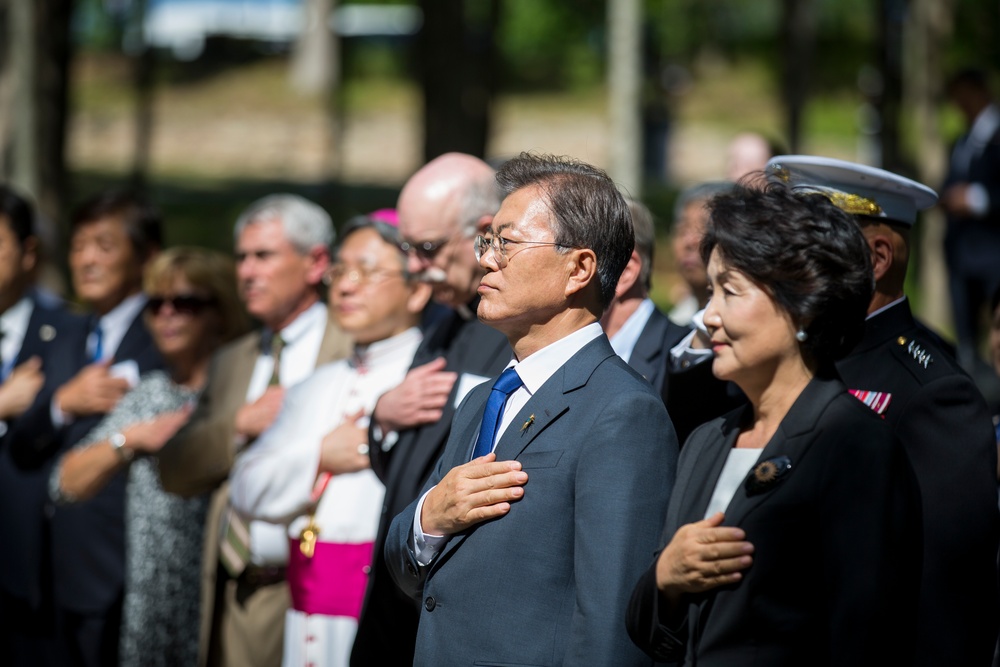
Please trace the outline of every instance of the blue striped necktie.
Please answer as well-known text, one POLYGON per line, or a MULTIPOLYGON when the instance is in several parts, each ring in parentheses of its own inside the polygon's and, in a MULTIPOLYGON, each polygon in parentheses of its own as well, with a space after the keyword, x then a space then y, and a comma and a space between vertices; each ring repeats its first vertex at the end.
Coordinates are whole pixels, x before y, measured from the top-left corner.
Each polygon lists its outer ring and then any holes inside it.
POLYGON ((503 408, 510 395, 524 384, 514 368, 508 368, 502 373, 494 384, 490 393, 482 420, 480 431, 474 449, 473 458, 484 456, 493 450, 493 444, 502 419, 503 408))

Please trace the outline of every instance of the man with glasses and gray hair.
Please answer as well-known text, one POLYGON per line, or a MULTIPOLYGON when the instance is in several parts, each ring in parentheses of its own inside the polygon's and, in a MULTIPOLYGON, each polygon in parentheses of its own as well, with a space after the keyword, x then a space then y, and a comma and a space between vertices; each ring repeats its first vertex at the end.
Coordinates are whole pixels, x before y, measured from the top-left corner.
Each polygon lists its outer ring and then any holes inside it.
POLYGON ((649 665, 652 661, 630 643, 624 628, 624 610, 633 584, 659 537, 675 470, 678 445, 667 412, 654 389, 616 355, 598 323, 635 246, 631 218, 621 194, 604 171, 567 158, 523 154, 501 167, 496 178, 507 196, 491 225, 477 241, 475 255, 486 274, 479 283, 478 318, 506 336, 515 355, 495 381, 475 388, 457 411, 445 449, 422 495, 392 521, 384 553, 394 582, 422 607, 413 665, 649 665))
POLYGON ((228 506, 228 477, 233 463, 276 418, 287 388, 309 377, 317 366, 345 357, 351 350, 349 338, 332 322, 320 297, 321 282, 328 269, 334 234, 331 218, 321 207, 297 195, 277 194, 252 203, 239 218, 234 229, 238 289, 249 314, 263 324, 263 328, 238 339, 215 354, 210 367, 208 383, 189 422, 160 453, 160 473, 165 490, 188 497, 215 491, 206 523, 202 589, 202 618, 199 665, 270 666, 281 664, 284 617, 290 602, 285 576, 289 545, 283 526, 245 519, 228 506))
POLYGON ((391 519, 417 497, 448 437, 454 410, 471 388, 501 371, 512 355, 506 337, 476 319, 479 282, 484 273, 473 252, 473 237, 489 228, 501 200, 494 182, 494 170, 482 160, 466 154, 448 153, 428 163, 406 182, 398 200, 399 227, 409 272, 432 286, 434 300, 452 310, 427 332, 404 381, 377 401, 369 435, 372 468, 386 486, 380 525, 374 547, 374 560, 351 659, 352 666, 411 664, 416 633, 419 607, 396 588, 388 574, 382 552, 391 519))

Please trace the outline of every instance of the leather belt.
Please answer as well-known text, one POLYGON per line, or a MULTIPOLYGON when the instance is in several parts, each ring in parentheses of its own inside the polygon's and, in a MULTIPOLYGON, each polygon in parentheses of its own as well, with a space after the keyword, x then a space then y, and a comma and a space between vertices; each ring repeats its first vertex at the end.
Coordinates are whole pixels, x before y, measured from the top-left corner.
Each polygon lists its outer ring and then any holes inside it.
POLYGON ((252 564, 248 564, 237 580, 250 586, 256 589, 285 581, 287 573, 287 567, 275 565, 265 566, 260 566, 252 564))

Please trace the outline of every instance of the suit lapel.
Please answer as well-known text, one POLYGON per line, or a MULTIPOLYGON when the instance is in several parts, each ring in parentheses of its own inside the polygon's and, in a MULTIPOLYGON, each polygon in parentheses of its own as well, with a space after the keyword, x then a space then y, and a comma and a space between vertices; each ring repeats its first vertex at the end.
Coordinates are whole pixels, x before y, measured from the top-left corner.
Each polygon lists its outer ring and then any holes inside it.
POLYGON ((32 299, 33 307, 21 346, 15 359, 15 367, 33 356, 42 356, 48 344, 64 344, 68 342, 59 336, 63 333, 57 325, 56 313, 45 308, 32 299))
MULTIPOLYGON (((599 337, 585 346, 550 377, 520 411, 501 437, 494 451, 498 461, 513 460, 552 423, 569 410, 569 402, 566 395, 585 385, 596 368, 605 360, 616 355, 604 335, 599 337), (536 417, 528 429, 520 427, 533 413, 536 417)), ((455 445, 449 442, 453 458, 447 462, 446 470, 470 460, 478 427, 481 423, 487 399, 493 383, 489 382, 475 389, 462 411, 458 414, 450 438, 460 438, 455 445)), ((444 563, 448 555, 462 543, 471 530, 452 536, 432 566, 432 571, 444 563)))
POLYGON ((332 317, 327 313, 327 320, 323 338, 316 359, 316 367, 345 358, 351 353, 352 342, 349 336, 339 328, 332 317))
POLYGON ((528 401, 515 417, 498 442, 496 448, 497 460, 514 460, 552 423, 570 410, 569 394, 586 385, 596 368, 607 359, 616 355, 604 335, 600 336, 586 345, 553 374, 528 401))
POLYGON ((237 405, 241 405, 245 402, 246 398, 257 359, 261 352, 261 338, 258 330, 243 339, 235 352, 232 367, 226 370, 231 374, 226 383, 226 391, 232 392, 232 396, 237 405))
POLYGON ((654 310, 636 342, 629 360, 629 365, 648 381, 655 386, 661 371, 656 362, 663 353, 663 342, 667 323, 661 314, 654 310))
MULTIPOLYGON (((678 528, 682 525, 702 520, 730 450, 733 446, 739 431, 739 426, 747 415, 748 407, 731 416, 719 425, 718 431, 704 434, 703 439, 709 440, 698 448, 697 458, 692 467, 690 474, 678 475, 676 483, 683 483, 687 488, 693 481, 699 485, 694 489, 677 489, 675 496, 681 500, 673 527, 678 528)), ((687 446, 698 446, 699 443, 690 442, 687 446)))
POLYGON ((123 360, 134 360, 137 364, 141 374, 151 369, 160 367, 162 363, 151 336, 146 328, 141 312, 132 321, 115 352, 113 362, 116 363, 123 360))
POLYGON ((791 467, 784 476, 770 487, 752 495, 748 494, 745 484, 740 485, 726 511, 725 525, 740 525, 747 515, 771 497, 774 490, 787 482, 787 477, 795 474, 803 458, 814 441, 813 431, 820 415, 834 398, 845 390, 842 384, 835 380, 823 380, 814 378, 796 400, 776 432, 762 452, 756 465, 779 456, 787 456, 791 463, 791 467))

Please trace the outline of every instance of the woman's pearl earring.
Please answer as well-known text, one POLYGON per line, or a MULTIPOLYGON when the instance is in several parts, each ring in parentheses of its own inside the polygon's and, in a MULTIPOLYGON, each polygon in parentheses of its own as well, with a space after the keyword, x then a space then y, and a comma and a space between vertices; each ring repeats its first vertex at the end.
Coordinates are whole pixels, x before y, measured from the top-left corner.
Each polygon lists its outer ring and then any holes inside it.
POLYGON ((803 343, 808 339, 808 335, 803 329, 799 329, 795 335, 798 342, 803 343))

